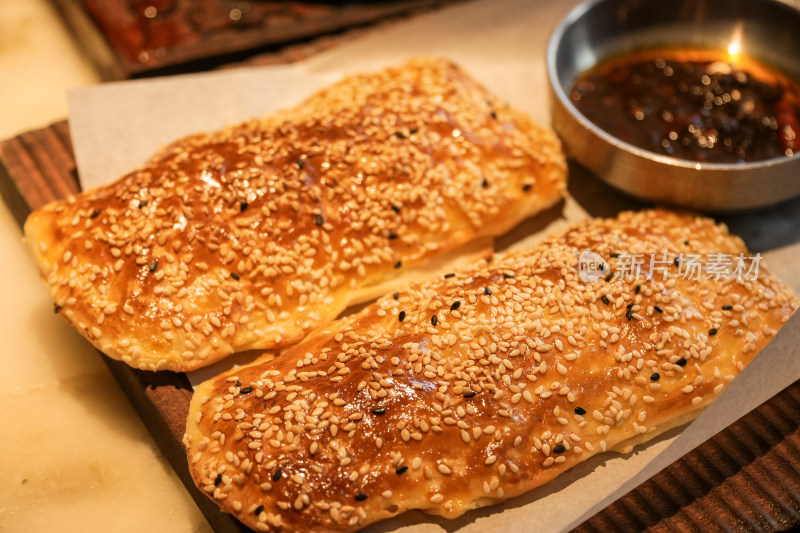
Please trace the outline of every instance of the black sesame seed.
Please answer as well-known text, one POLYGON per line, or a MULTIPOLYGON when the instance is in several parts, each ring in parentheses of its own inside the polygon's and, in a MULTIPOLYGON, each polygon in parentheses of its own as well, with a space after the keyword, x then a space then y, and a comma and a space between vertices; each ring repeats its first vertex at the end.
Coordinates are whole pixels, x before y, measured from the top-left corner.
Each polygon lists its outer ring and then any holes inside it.
POLYGON ((395 269, 398 269, 402 267, 402 263, 401 261, 397 261, 394 266, 395 269))
POLYGON ((486 287, 484 291, 484 294, 487 295, 492 295, 492 292, 490 288, 488 287, 486 287))
POLYGON ((658 381, 660 378, 661 377, 659 373, 654 373, 650 375, 650 380, 656 382, 654 381, 658 381))
POLYGON ((365 500, 369 497, 365 494, 363 493, 359 493, 355 495, 355 500, 360 502, 365 500))
POLYGON ((215 479, 214 481, 214 485, 217 486, 222 482, 222 474, 218 474, 215 479))
POLYGON ((610 282, 614 275, 614 274, 613 270, 606 275, 605 280, 606 282, 610 282))
POLYGON ((514 276, 506 273, 503 274, 504 279, 514 279, 514 276))
POLYGON ((252 387, 248 386, 247 387, 241 388, 240 393, 243 394, 249 394, 251 391, 252 393, 252 387))
POLYGON ((711 336, 716 335, 717 333, 717 329, 715 328, 713 328, 709 330, 708 335, 711 336))
POLYGON ((398 316, 398 318, 399 322, 403 322, 406 316, 406 312, 405 311, 401 311, 398 316))
POLYGON ((99 208, 97 208, 92 211, 92 213, 88 216, 93 219, 100 215, 101 211, 99 208))
POLYGON ((53 309, 53 313, 58 314, 62 309, 62 307, 60 305, 56 304, 54 304, 53 309))
POLYGON ((158 267, 158 259, 155 259, 149 266, 149 270, 150 272, 154 272, 158 267))
POLYGON ((690 242, 687 240, 685 242, 684 240, 684 245, 687 245, 688 246, 690 242))
POLYGON ((240 276, 236 273, 235 272, 231 272, 230 276, 235 280, 240 280, 240 276))
POLYGON ((241 381, 237 380, 235 382, 235 386, 237 387, 241 387, 242 385, 241 381))
POLYGON ((249 205, 247 201, 242 201, 240 204, 240 212, 244 212, 248 207, 248 205, 249 205))
POLYGON ((317 214, 315 217, 315 222, 317 226, 323 226, 324 222, 324 219, 322 215, 321 214, 317 214))
POLYGON ((732 310, 733 308, 733 306, 729 305, 724 305, 723 307, 722 305, 722 310, 732 310))
POLYGON ((395 292, 393 295, 393 299, 398 301, 400 294, 399 292, 395 292))
POLYGON ((461 303, 460 301, 454 301, 450 308, 451 311, 455 311, 456 310, 460 307, 461 303))
POLYGON ((391 208, 394 212, 399 214, 400 212, 400 207, 399 207, 395 205, 391 205, 391 208))
POLYGON ((601 297, 601 301, 606 305, 608 305, 610 304, 610 300, 609 299, 606 295, 602 295, 601 297))
POLYGON ((405 137, 405 135, 401 132, 397 131, 399 132, 395 132, 395 136, 399 139, 404 139, 405 137))
POLYGON ((611 253, 610 256, 612 258, 619 258, 620 256, 620 254, 615 252, 616 253, 611 253))
POLYGON ((143 200, 138 203, 138 208, 140 208, 140 209, 146 206, 147 206, 148 202, 147 200, 143 200))
POLYGON ((687 362, 688 361, 684 358, 680 358, 675 364, 682 367, 686 366, 687 362))
POLYGON ((388 239, 393 240, 397 239, 398 237, 397 233, 391 232, 388 235, 388 239))
POLYGON ((438 322, 438 319, 436 315, 433 315, 430 321, 433 327, 437 326, 438 322))
POLYGON ((575 407, 574 412, 578 415, 584 415, 588 412, 585 409, 579 406, 577 407, 575 407))
POLYGON ((302 159, 298 159, 297 158, 296 163, 299 169, 303 169, 304 167, 304 162, 302 159))
POLYGON ((401 475, 405 473, 408 469, 408 466, 404 465, 399 467, 395 471, 397 475, 401 475))
POLYGON ((377 407, 372 410, 372 413, 379 416, 384 414, 387 412, 386 411, 385 407, 377 407))
POLYGON ((455 276, 455 273, 449 273, 444 275, 444 278, 447 279, 451 278, 455 276))
POLYGON ((652 307, 656 312, 661 313, 663 313, 663 309, 660 306, 656 305, 652 307))
POLYGON ((465 398, 471 398, 475 396, 477 392, 473 391, 469 391, 462 396, 465 398))
POLYGON ((524 184, 522 188, 522 189, 524 192, 528 192, 532 187, 532 184, 524 184))
POLYGON ((489 185, 489 183, 487 179, 485 178, 483 178, 482 183, 483 184, 481 184, 483 188, 487 188, 489 185))
POLYGON ((272 481, 275 482, 279 481, 281 479, 282 475, 282 469, 280 468, 278 468, 275 472, 272 477, 272 481))
POLYGON ((554 447, 552 452, 556 453, 561 454, 559 453, 564 453, 566 450, 565 446, 564 446, 560 444, 554 447))
POLYGON ((626 312, 626 319, 630 321, 633 317, 632 316, 633 312, 632 309, 628 309, 626 312))
POLYGON ((638 295, 641 290, 641 285, 637 285, 634 290, 634 293, 638 295))
POLYGON ((628 304, 627 303, 626 309, 632 309, 632 308, 635 304, 636 303, 632 302, 628 304))
POLYGON ((412 136, 413 135, 417 133, 419 131, 418 128, 412 128, 414 129, 410 129, 409 132, 412 136))
POLYGON ((680 259, 679 257, 675 257, 674 261, 674 265, 677 267, 681 266, 680 265, 680 259))
POLYGON ((254 510, 254 514, 257 516, 261 514, 264 510, 264 505, 260 505, 254 510))
POLYGON ((498 117, 498 116, 495 110, 491 111, 490 115, 493 119, 497 119, 498 117))

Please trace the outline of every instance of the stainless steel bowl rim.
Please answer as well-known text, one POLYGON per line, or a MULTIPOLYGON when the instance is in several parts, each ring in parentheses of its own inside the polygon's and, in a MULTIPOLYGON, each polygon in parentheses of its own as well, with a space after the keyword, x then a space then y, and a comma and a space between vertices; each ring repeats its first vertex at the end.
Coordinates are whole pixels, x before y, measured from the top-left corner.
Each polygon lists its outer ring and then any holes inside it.
MULTIPOLYGON (((580 123, 584 127, 607 142, 636 156, 656 161, 663 164, 690 169, 716 171, 741 170, 764 168, 785 164, 800 157, 800 152, 795 153, 791 156, 785 156, 763 160, 735 163, 703 163, 665 155, 649 150, 641 148, 621 140, 598 126, 583 115, 573 104, 569 95, 565 93, 556 68, 556 54, 566 30, 594 6, 609 0, 588 0, 572 9, 553 31, 549 40, 547 50, 547 71, 551 87, 561 102, 580 123)), ((772 0, 796 8, 796 6, 781 0, 772 0)))

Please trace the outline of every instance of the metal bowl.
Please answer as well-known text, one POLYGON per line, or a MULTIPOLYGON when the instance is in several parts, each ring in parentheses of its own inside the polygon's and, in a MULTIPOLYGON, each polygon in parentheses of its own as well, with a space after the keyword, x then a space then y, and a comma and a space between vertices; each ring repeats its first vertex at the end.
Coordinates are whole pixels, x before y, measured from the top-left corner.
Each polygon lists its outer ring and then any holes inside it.
POLYGON ((774 66, 795 79, 800 79, 800 2, 788 0, 654 0, 593 0, 580 5, 570 12, 553 33, 548 46, 547 65, 551 91, 553 127, 562 139, 569 155, 609 184, 634 197, 655 203, 677 205, 705 211, 739 211, 766 206, 800 195, 800 154, 761 161, 734 164, 700 163, 658 154, 621 141, 595 125, 579 112, 570 100, 569 93, 579 75, 607 57, 642 48, 679 46, 726 49, 736 39, 743 53, 774 66))

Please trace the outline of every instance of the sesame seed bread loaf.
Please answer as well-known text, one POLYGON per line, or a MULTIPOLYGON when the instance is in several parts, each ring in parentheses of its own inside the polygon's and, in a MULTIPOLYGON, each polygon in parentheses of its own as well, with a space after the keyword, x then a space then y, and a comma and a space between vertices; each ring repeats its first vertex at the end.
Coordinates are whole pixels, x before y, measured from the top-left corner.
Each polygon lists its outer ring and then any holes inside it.
POLYGON ((405 276, 421 275, 467 253, 472 254, 525 218, 557 202, 565 192, 566 166, 557 136, 498 100, 451 62, 435 59, 419 59, 373 74, 351 76, 314 95, 298 107, 212 133, 181 139, 117 182, 53 203, 31 214, 25 225, 25 237, 60 313, 105 354, 145 370, 193 370, 238 351, 279 348, 300 341, 310 330, 335 317, 349 305, 377 297, 405 276))
POLYGON ((527 250, 505 254, 443 277, 414 285, 316 331, 271 362, 239 368, 199 385, 192 400, 185 439, 191 472, 198 486, 227 512, 258 531, 350 531, 413 508, 449 517, 529 491, 602 450, 621 450, 653 436, 678 421, 686 422, 713 400, 773 336, 797 306, 793 295, 761 265, 757 278, 681 279, 673 258, 691 254, 746 254, 743 242, 710 220, 657 209, 584 222, 527 250), (622 274, 622 254, 663 254, 669 258, 650 280, 646 261, 640 280, 622 274), (610 274, 590 283, 580 280, 578 257, 586 248, 609 260, 610 274))

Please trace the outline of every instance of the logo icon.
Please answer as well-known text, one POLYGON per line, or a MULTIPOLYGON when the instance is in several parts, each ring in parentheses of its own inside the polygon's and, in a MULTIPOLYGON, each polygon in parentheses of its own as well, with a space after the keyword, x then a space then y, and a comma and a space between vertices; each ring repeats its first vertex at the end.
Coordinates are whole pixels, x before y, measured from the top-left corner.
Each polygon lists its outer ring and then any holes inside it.
POLYGON ((609 271, 610 267, 603 257, 596 253, 589 250, 585 250, 579 255, 578 270, 580 279, 584 282, 591 283, 605 276, 609 271))

